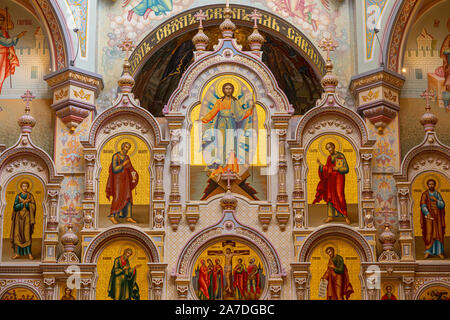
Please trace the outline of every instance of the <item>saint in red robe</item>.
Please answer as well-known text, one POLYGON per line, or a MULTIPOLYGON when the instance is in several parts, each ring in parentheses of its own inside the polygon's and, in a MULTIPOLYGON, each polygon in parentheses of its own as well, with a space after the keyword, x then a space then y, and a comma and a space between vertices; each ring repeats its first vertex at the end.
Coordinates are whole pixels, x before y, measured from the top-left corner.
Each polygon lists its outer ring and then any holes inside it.
POLYGON ((209 300, 210 298, 208 290, 209 285, 210 285, 208 273, 208 268, 206 265, 204 260, 201 261, 201 266, 199 270, 199 275, 198 284, 199 290, 204 297, 209 300))
POLYGON ((260 278, 258 270, 258 267, 254 264, 250 264, 247 268, 247 286, 249 294, 252 293, 256 299, 260 293, 260 278))
POLYGON ((336 211, 346 217, 348 216, 347 207, 344 190, 345 190, 345 175, 350 171, 345 156, 340 152, 335 152, 335 154, 328 156, 326 164, 322 166, 319 166, 318 175, 319 173, 320 180, 317 187, 316 194, 313 204, 318 203, 323 200, 329 204, 331 204, 336 211))
POLYGON ((121 218, 131 218, 131 207, 133 203, 132 195, 132 191, 138 184, 139 177, 132 165, 128 155, 124 155, 120 152, 118 152, 113 155, 111 164, 109 168, 109 174, 106 189, 106 194, 107 198, 112 197, 113 198, 110 211, 110 217, 118 215, 121 218), (133 174, 135 176, 135 180, 133 183, 133 174))
POLYGON ((350 296, 354 291, 349 279, 348 270, 344 262, 344 259, 339 255, 335 255, 334 257, 329 259, 327 270, 322 278, 328 280, 327 293, 327 300, 344 300, 344 297, 347 301, 350 296))
POLYGON ((234 268, 233 277, 233 284, 234 288, 236 288, 238 292, 239 299, 243 299, 245 298, 247 279, 247 273, 245 267, 242 263, 240 263, 234 268))
POLYGON ((386 293, 382 298, 381 300, 397 300, 397 298, 392 294, 390 294, 386 293))

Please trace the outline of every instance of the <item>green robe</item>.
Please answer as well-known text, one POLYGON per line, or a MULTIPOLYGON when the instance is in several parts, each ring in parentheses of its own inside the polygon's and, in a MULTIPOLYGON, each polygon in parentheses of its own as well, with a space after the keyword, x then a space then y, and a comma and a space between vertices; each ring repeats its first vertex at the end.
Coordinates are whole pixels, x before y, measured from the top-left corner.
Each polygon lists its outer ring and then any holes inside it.
POLYGON ((111 271, 110 281, 108 288, 108 296, 114 300, 140 300, 139 289, 136 279, 137 274, 136 272, 136 268, 130 268, 129 260, 125 260, 120 257, 115 258, 113 267, 111 271), (127 270, 123 269, 128 266, 127 270))
POLYGON ((35 199, 31 193, 27 192, 22 192, 18 194, 17 193, 13 207, 10 239, 14 252, 20 255, 26 255, 31 254, 32 236, 34 231, 36 207, 35 199), (29 200, 30 202, 24 203, 25 200, 29 200))

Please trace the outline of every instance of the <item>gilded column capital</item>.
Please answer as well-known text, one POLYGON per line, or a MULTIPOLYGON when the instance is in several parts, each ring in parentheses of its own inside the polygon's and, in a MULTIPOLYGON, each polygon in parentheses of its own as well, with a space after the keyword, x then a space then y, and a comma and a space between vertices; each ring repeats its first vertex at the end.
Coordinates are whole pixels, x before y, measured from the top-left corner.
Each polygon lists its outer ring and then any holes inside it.
POLYGON ((359 113, 369 119, 375 126, 381 135, 385 127, 395 118, 400 107, 399 100, 401 90, 406 79, 401 75, 383 68, 378 68, 371 71, 352 77, 351 82, 349 87, 350 91, 354 96, 357 103, 357 109, 359 113))
POLYGON ((56 111, 56 115, 69 127, 72 132, 90 113, 96 109, 95 100, 100 92, 103 88, 103 81, 101 75, 95 74, 85 70, 79 69, 75 67, 67 67, 43 77, 53 91, 53 104, 50 106, 56 111))

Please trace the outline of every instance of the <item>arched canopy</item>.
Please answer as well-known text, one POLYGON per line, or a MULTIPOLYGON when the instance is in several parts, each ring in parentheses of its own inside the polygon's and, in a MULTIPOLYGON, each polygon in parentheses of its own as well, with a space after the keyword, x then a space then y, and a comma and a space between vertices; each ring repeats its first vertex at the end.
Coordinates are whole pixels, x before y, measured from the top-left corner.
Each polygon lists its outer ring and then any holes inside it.
POLYGON ((156 246, 148 235, 135 227, 127 226, 122 226, 118 227, 114 226, 99 234, 91 241, 85 252, 84 263, 96 263, 99 256, 103 249, 115 240, 131 240, 141 245, 145 252, 150 262, 159 262, 160 260, 157 248, 156 246))
POLYGON ((360 257, 362 262, 375 262, 375 258, 373 250, 363 235, 348 226, 343 225, 331 224, 319 228, 308 236, 301 247, 298 258, 299 262, 307 262, 309 261, 313 250, 317 245, 319 243, 328 237, 338 237, 346 240, 354 246, 360 257))

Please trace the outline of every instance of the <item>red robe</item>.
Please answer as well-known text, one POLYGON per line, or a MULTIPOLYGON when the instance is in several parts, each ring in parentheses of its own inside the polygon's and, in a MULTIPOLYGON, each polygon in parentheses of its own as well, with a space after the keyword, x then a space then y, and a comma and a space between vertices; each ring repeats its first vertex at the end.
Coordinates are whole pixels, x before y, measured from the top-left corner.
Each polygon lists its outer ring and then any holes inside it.
POLYGON ((328 203, 331 202, 334 208, 340 213, 346 217, 348 216, 344 190, 345 190, 345 176, 346 175, 332 169, 336 164, 332 162, 332 157, 333 156, 329 155, 326 163, 320 171, 320 166, 318 172, 320 179, 319 183, 316 190, 316 195, 313 204, 318 203, 322 200, 328 203))
POLYGON ((198 285, 199 289, 208 300, 209 298, 208 288, 210 284, 211 283, 209 283, 208 268, 205 264, 202 264, 201 268, 200 266, 199 274, 198 285))
POLYGON ((113 156, 109 169, 109 174, 106 189, 106 196, 108 197, 112 196, 113 198, 110 211, 111 215, 120 213, 129 202, 131 206, 133 202, 132 195, 132 191, 138 184, 139 177, 132 165, 129 156, 127 155, 121 160, 120 160, 119 152, 113 156), (131 172, 136 172, 136 179, 134 183, 132 181, 132 176, 131 172), (121 166, 127 160, 129 160, 128 164, 121 166), (118 161, 115 164, 114 161, 118 161))
POLYGON ((233 276, 234 279, 233 284, 234 288, 236 288, 240 291, 241 297, 242 298, 244 298, 246 290, 247 280, 247 273, 244 266, 241 264, 242 265, 237 265, 234 269, 233 276), (242 270, 240 273, 238 270, 238 266, 242 266, 242 270))
POLYGON ((392 294, 391 295, 389 298, 387 294, 385 294, 382 298, 381 300, 397 300, 395 296, 392 294))
MULTIPOLYGON (((5 79, 9 76, 15 73, 15 67, 19 65, 19 61, 17 56, 15 52, 14 46, 7 47, 0 44, 0 95, 1 93, 3 84, 5 79), (7 58, 11 56, 11 59, 7 58)), ((3 29, 2 33, 4 38, 9 39, 10 37, 7 31, 3 29)))
POLYGON ((350 296, 354 291, 349 279, 348 270, 341 256, 337 255, 333 258, 330 258, 328 264, 327 270, 322 277, 328 281, 327 292, 327 300, 348 300, 350 296), (335 272, 339 269, 339 273, 335 272))

